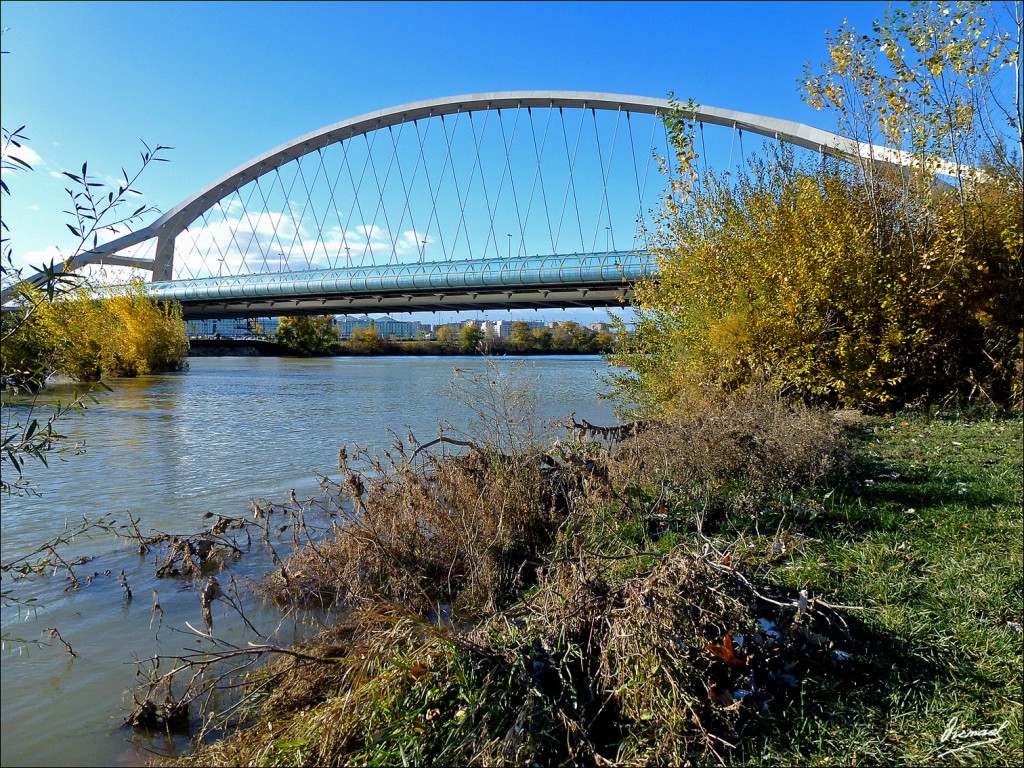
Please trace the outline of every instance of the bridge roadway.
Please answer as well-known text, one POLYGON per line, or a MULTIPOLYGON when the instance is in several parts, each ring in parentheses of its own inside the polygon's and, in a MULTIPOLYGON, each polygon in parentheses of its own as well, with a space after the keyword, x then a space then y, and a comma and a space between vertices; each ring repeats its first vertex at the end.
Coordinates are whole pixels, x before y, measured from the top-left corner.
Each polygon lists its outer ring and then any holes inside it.
POLYGON ((156 282, 147 285, 154 299, 180 302, 185 318, 251 317, 308 314, 345 314, 352 313, 617 306, 629 301, 635 281, 654 275, 655 267, 645 251, 614 251, 610 252, 458 261, 403 263, 384 265, 156 282))

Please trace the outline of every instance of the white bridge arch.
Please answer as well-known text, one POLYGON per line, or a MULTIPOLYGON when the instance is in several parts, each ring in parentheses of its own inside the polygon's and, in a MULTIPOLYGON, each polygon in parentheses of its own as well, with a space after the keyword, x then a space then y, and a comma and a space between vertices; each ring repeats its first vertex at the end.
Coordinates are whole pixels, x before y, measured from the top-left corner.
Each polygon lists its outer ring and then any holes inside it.
MULTIPOLYGON (((586 226, 594 233, 589 246, 579 221, 579 244, 570 257, 561 246, 549 216, 550 249, 528 256, 521 206, 512 180, 515 215, 519 217, 515 259, 512 253, 514 224, 508 224, 508 254, 499 256, 499 229, 485 182, 478 129, 471 125, 468 152, 476 151, 475 164, 462 173, 480 179, 477 191, 458 185, 451 134, 443 127, 448 152, 439 174, 455 178, 454 196, 463 209, 453 239, 469 246, 470 234, 465 225, 466 207, 482 195, 486 202, 483 256, 461 257, 446 249, 444 267, 423 257, 433 236, 415 227, 403 234, 391 232, 391 263, 352 266, 350 239, 333 244, 339 257, 343 247, 348 259, 316 263, 308 255, 298 270, 289 265, 287 254, 295 244, 297 223, 292 197, 297 186, 303 216, 311 198, 308 178, 300 172, 287 188, 278 180, 278 192, 292 219, 267 207, 251 217, 245 207, 279 169, 320 152, 317 176, 324 188, 323 151, 334 146, 352 147, 353 139, 388 134, 393 148, 384 185, 401 150, 391 130, 413 125, 419 140, 419 157, 411 151, 412 177, 425 167, 423 141, 417 124, 438 118, 496 114, 506 159, 495 166, 498 198, 511 171, 512 150, 501 111, 546 110, 590 112, 597 131, 597 113, 653 116, 655 122, 680 106, 667 99, 603 93, 555 91, 515 91, 468 95, 420 101, 354 117, 294 139, 251 160, 193 194, 147 226, 73 257, 65 268, 71 271, 88 264, 105 264, 150 270, 157 298, 182 301, 187 315, 224 316, 233 314, 422 309, 515 306, 602 306, 626 299, 629 284, 651 272, 644 249, 634 240, 627 249, 615 248, 610 198, 612 157, 619 130, 618 117, 611 140, 597 137, 598 172, 589 186, 605 188, 596 192, 596 216, 586 226), (225 208, 227 200, 238 210, 229 233, 235 252, 252 246, 256 227, 250 226, 245 247, 237 223, 242 217, 273 220, 273 233, 260 244, 264 275, 248 274, 245 261, 233 274, 221 275, 226 246, 216 245, 220 255, 205 254, 206 276, 175 274, 178 240, 212 211, 225 208), (419 264, 393 263, 402 236, 419 252, 419 264), (274 269, 268 266, 269 248, 275 247, 285 266, 274 269), (605 232, 604 249, 597 246, 602 227, 605 232), (208 261, 219 262, 216 277, 208 261), (281 229, 292 231, 291 242, 281 229)), ((853 163, 869 157, 906 165, 914 159, 897 150, 866 144, 800 123, 715 107, 697 106, 684 114, 692 121, 762 136, 853 163)), ((371 223, 361 220, 355 228, 342 221, 334 195, 342 175, 340 170, 329 190, 341 238, 354 238, 358 229, 373 254, 370 231, 380 230, 376 220, 385 196, 372 158, 368 159, 379 197, 371 223)), ((567 134, 564 143, 568 179, 561 208, 563 219, 572 195, 579 220, 578 185, 572 176, 577 157, 567 134)), ((410 209, 411 186, 400 166, 393 186, 406 194, 399 229, 410 209)), ((434 198, 429 220, 436 225, 440 184, 426 172, 425 196, 434 198)), ((326 213, 314 215, 316 248, 324 246, 326 213)), ((538 166, 542 163, 535 133, 531 133, 538 166)), ((631 144, 638 191, 640 186, 635 147, 631 144)), ((577 151, 584 128, 581 121, 574 143, 577 151)), ((352 167, 348 175, 358 196, 352 167)))

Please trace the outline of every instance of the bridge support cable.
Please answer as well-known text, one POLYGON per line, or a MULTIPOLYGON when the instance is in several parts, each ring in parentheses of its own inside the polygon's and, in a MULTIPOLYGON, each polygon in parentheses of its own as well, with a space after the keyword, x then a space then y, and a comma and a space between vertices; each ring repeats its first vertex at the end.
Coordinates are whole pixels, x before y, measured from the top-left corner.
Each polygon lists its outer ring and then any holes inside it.
MULTIPOLYGON (((706 176, 710 168, 708 164, 707 150, 705 141, 704 126, 703 122, 698 123, 699 128, 701 143, 702 161, 703 159, 702 177, 707 177, 706 176)), ((703 178, 702 179, 703 184, 703 178)))
MULTIPOLYGON (((221 200, 218 204, 226 223, 227 221, 230 235, 230 241, 238 252, 243 252, 238 240, 238 231, 241 225, 241 219, 233 226, 230 225, 230 220, 221 200)), ((219 258, 218 271, 220 277, 223 266, 227 259, 227 254, 218 247, 219 258)), ((246 203, 241 201, 241 196, 236 189, 231 196, 239 198, 242 212, 247 211, 247 207, 246 203)), ((204 259, 204 265, 207 260, 204 259)))
MULTIPOLYGON (((283 257, 286 270, 291 270, 291 260, 300 228, 300 223, 295 218, 293 202, 293 194, 299 173, 297 172, 293 174, 290 184, 285 188, 284 180, 281 175, 280 165, 274 172, 281 187, 283 196, 283 206, 288 216, 292 229, 290 242, 283 248, 283 257)), ((297 164, 302 161, 296 159, 297 164)))
MULTIPOLYGON (((475 168, 470 164, 468 178, 464 168, 460 168, 457 159, 465 155, 455 151, 455 141, 460 138, 459 129, 464 120, 464 114, 459 110, 450 122, 441 117, 444 128, 447 154, 451 171, 451 182, 450 187, 454 192, 454 200, 456 209, 454 213, 457 217, 455 221, 454 232, 449 238, 450 248, 444 255, 445 262, 456 259, 460 239, 464 233, 465 222, 463 211, 471 189, 475 168)), ((468 242, 466 246, 467 251, 472 259, 472 243, 466 232, 468 242)), ((445 217, 441 216, 438 220, 439 233, 445 226, 445 217)), ((450 192, 441 198, 444 204, 450 192)))
POLYGON ((736 124, 734 123, 732 127, 732 130, 730 142, 729 159, 726 168, 726 173, 731 174, 733 163, 733 154, 734 144, 736 132, 736 124))
MULTIPOLYGON (((456 183, 456 197, 459 208, 459 219, 452 245, 452 252, 448 259, 454 260, 456 256, 459 237, 463 233, 466 241, 466 249, 470 259, 474 258, 473 249, 473 243, 468 230, 465 212, 476 173, 478 161, 478 156, 474 153, 473 160, 470 166, 469 177, 466 183, 465 193, 461 193, 456 183)), ((472 119, 472 112, 466 114, 466 118, 469 122, 475 145, 475 130, 472 119)), ((458 127, 458 119, 462 117, 463 113, 459 112, 452 130, 453 137, 458 127)), ((486 238, 484 244, 483 256, 486 256, 486 238)))
MULTIPOLYGON (((500 124, 500 109, 495 113, 488 109, 483 112, 483 124, 479 136, 473 131, 475 158, 479 172, 484 199, 485 211, 487 222, 487 232, 484 238, 484 250, 482 256, 483 260, 487 258, 488 246, 493 242, 495 253, 495 258, 500 257, 502 251, 495 231, 494 222, 500 196, 502 178, 499 178, 493 206, 487 185, 488 175, 483 168, 483 158, 480 146, 492 114, 497 114, 497 119, 500 124)), ((471 126, 475 126, 472 112, 469 116, 471 126)))
MULTIPOLYGON (((426 179, 427 189, 431 205, 431 209, 424 235, 425 239, 429 238, 429 233, 433 224, 438 222, 438 241, 443 257, 446 252, 443 235, 439 225, 437 206, 437 200, 444 177, 445 171, 450 161, 450 144, 443 160, 436 187, 431 180, 430 168, 424 157, 424 175, 426 179)), ((427 118, 422 135, 419 129, 420 121, 415 122, 420 157, 424 156, 424 144, 427 138, 432 122, 427 118)), ((421 260, 425 260, 425 245, 421 260)), ((443 116, 439 119, 443 121, 443 116)))
POLYGON ((473 112, 467 113, 474 143, 474 155, 475 167, 479 172, 480 183, 483 194, 484 205, 488 223, 488 231, 484 238, 484 246, 481 258, 487 259, 488 247, 492 242, 495 250, 495 257, 499 257, 501 252, 494 229, 494 221, 497 199, 495 199, 495 207, 492 206, 487 184, 487 174, 484 169, 480 145, 485 135, 492 112, 489 108, 483 111, 483 124, 478 135, 473 112))
MULTIPOLYGON (((263 190, 262 177, 257 177, 252 184, 249 199, 243 203, 242 210, 247 225, 252 232, 260 232, 259 222, 253 222, 250 213, 250 202, 254 196, 258 194, 263 204, 263 211, 272 227, 271 237, 268 243, 260 248, 260 253, 265 271, 272 271, 269 258, 274 242, 277 238, 279 251, 283 259, 285 249, 280 240, 279 229, 281 218, 271 215, 269 211, 268 194, 263 190)), ((271 190, 275 179, 279 179, 279 175, 275 169, 275 176, 271 177, 271 190)))
MULTIPOLYGON (((342 262, 342 251, 344 250, 347 256, 349 252, 345 227, 342 221, 337 196, 344 168, 344 143, 339 142, 333 146, 339 147, 336 151, 342 153, 342 162, 339 162, 337 172, 334 177, 333 183, 329 185, 330 199, 327 213, 324 220, 325 225, 327 216, 333 212, 333 219, 337 224, 339 235, 334 261, 330 263, 331 267, 340 267, 342 262)), ((351 266, 349 265, 346 258, 346 266, 351 266)))
MULTIPOLYGON (((643 203, 643 198, 641 190, 640 180, 636 157, 636 148, 633 130, 632 115, 628 111, 626 114, 628 134, 630 146, 630 156, 638 202, 637 211, 634 221, 633 239, 634 245, 639 236, 645 229, 643 225, 644 218, 643 203)), ((644 165, 649 166, 650 162, 644 165)))
MULTIPOLYGON (((378 195, 373 218, 370 227, 370 232, 367 238, 367 245, 369 252, 371 265, 377 263, 373 248, 373 236, 377 231, 377 222, 382 209, 384 214, 385 226, 390 235, 390 225, 384 200, 384 191, 391 173, 395 156, 391 157, 385 173, 383 186, 382 184, 371 152, 369 158, 371 172, 378 195)), ((374 142, 382 131, 377 129, 374 133, 374 142)), ((392 254, 395 249, 392 244, 392 254)))
MULTIPOLYGON (((359 196, 357 192, 358 188, 353 175, 350 157, 350 149, 352 145, 348 140, 341 142, 343 156, 342 163, 346 170, 352 192, 352 201, 345 224, 342 229, 343 242, 346 250, 346 267, 353 266, 351 258, 351 247, 348 243, 348 238, 351 231, 352 218, 357 209, 361 220, 365 220, 363 215, 359 196)), ((360 187, 366 170, 366 165, 365 161, 360 173, 360 187)))
MULTIPOLYGON (((526 238, 524 223, 520 207, 514 179, 514 167, 511 154, 519 124, 522 108, 517 106, 510 136, 506 137, 505 127, 501 117, 501 110, 498 111, 502 140, 504 151, 505 165, 503 171, 503 177, 508 174, 509 183, 519 234, 519 242, 516 249, 516 256, 523 255, 526 238)), ((502 187, 503 183, 499 188, 499 196, 502 187)))
POLYGON ((581 250, 585 250, 582 229, 579 218, 578 200, 574 180, 574 167, 584 123, 586 112, 582 112, 581 118, 572 153, 570 153, 563 108, 559 106, 559 116, 562 128, 563 143, 566 154, 567 167, 568 175, 565 194, 562 203, 553 252, 558 252, 561 239, 561 233, 570 192, 572 194, 577 217, 577 222, 579 233, 581 250))
MULTIPOLYGON (((317 265, 317 246, 322 243, 322 229, 317 219, 316 210, 313 204, 314 197, 313 192, 317 185, 322 167, 322 160, 321 149, 316 149, 315 154, 319 161, 314 169, 312 181, 307 180, 307 174, 303 167, 303 161, 307 158, 312 157, 313 153, 307 154, 297 160, 297 176, 301 180, 305 196, 300 214, 298 232, 297 236, 306 262, 306 269, 314 269, 317 265), (316 231, 312 244, 307 254, 305 238, 301 237, 301 231, 302 225, 306 220, 307 211, 311 211, 311 219, 316 231)), ((262 245, 259 251, 263 251, 262 245)))
MULTIPOLYGON (((281 172, 281 166, 277 166, 269 175, 269 184, 265 185, 258 183, 253 184, 248 198, 241 202, 241 214, 235 228, 242 228, 242 218, 250 234, 249 243, 258 243, 271 271, 286 271, 292 269, 291 262, 294 245, 294 232, 289 242, 284 241, 288 238, 287 226, 289 221, 295 228, 295 219, 291 204, 292 194, 297 176, 298 168, 293 173, 291 184, 287 186, 281 172), (268 223, 272 234, 265 246, 260 243, 260 234, 268 223), (272 202, 275 189, 279 189, 281 201, 279 212, 274 212, 272 202), (258 194, 260 206, 254 213, 252 202, 258 194), (275 249, 277 257, 275 266, 270 254, 275 249)), ((239 253, 240 260, 246 261, 247 249, 239 253)), ((301 159, 295 159, 295 163, 298 167, 301 159)), ((235 192, 241 199, 241 189, 235 192)))
MULTIPOLYGON (((598 127, 596 110, 591 109, 594 122, 595 141, 598 157, 598 167, 601 174, 602 194, 595 225, 595 233, 591 251, 596 253, 603 215, 609 223, 605 226, 609 235, 605 239, 614 242, 614 233, 612 227, 612 218, 609 205, 608 190, 608 180, 611 170, 621 114, 621 108, 616 114, 609 152, 608 165, 604 163, 600 134, 598 127)), ((606 251, 611 250, 606 241, 606 251)))
POLYGON ((536 165, 527 211, 527 222, 532 210, 534 195, 538 182, 540 187, 543 206, 542 211, 544 215, 549 238, 551 252, 555 252, 555 239, 551 224, 550 210, 543 178, 542 167, 542 158, 547 139, 551 116, 553 112, 553 108, 548 108, 541 145, 538 150, 536 135, 536 128, 533 118, 532 108, 527 108, 530 121, 531 139, 536 165))
MULTIPOLYGON (((273 241, 277 234, 277 228, 279 224, 279 219, 268 215, 268 218, 272 224, 272 232, 269 241, 265 244, 260 244, 259 253, 262 262, 262 266, 264 273, 272 271, 269 258, 273 245, 273 241)), ((268 211, 267 197, 263 190, 261 182, 262 177, 257 177, 252 184, 253 190, 251 193, 250 198, 258 193, 261 199, 264 203, 264 211, 268 211)), ((243 211, 247 224, 253 232, 260 231, 250 217, 248 204, 244 204, 243 211)), ((283 255, 283 249, 281 251, 283 255)))
MULTIPOLYGON (((273 234, 271 245, 276 241, 278 268, 286 270, 290 269, 291 253, 291 243, 286 242, 288 237, 287 226, 289 217, 286 212, 289 206, 290 191, 286 186, 280 172, 280 167, 276 167, 272 173, 265 192, 261 186, 259 190, 261 198, 264 202, 264 215, 268 215, 270 219, 270 224, 273 234), (280 200, 280 211, 275 215, 271 215, 269 202, 273 197, 276 189, 280 200)), ((259 216, 255 225, 247 215, 247 222, 251 228, 258 226, 259 222, 259 216)), ((248 205, 244 209, 248 214, 248 205)))
MULTIPOLYGON (((644 202, 651 171, 658 154, 655 139, 660 119, 652 121, 651 128, 651 133, 645 149, 647 160, 644 164, 644 172, 642 181, 639 175, 636 156, 636 143, 633 135, 632 124, 629 113, 627 113, 627 118, 629 129, 631 152, 638 202, 637 212, 634 223, 633 248, 635 248, 638 240, 643 238, 643 249, 647 249, 648 241, 647 213, 644 207, 644 202)), ((672 147, 668 146, 665 152, 670 152, 672 147)), ((660 113, 656 113, 655 117, 660 118, 660 113)))
POLYGON ((340 165, 332 180, 326 161, 325 151, 322 147, 318 152, 328 194, 327 204, 318 225, 318 229, 328 267, 334 268, 340 265, 343 242, 340 238, 334 245, 335 249, 332 255, 330 249, 332 245, 324 233, 328 225, 327 221, 332 212, 340 230, 341 228, 336 191, 341 178, 341 169, 340 165))
MULTIPOLYGON (((401 161, 397 163, 398 176, 402 191, 403 206, 396 230, 392 235, 395 246, 394 254, 397 261, 399 247, 399 239, 403 237, 402 229, 408 214, 410 225, 414 240, 413 246, 418 254, 419 260, 423 261, 423 255, 419 247, 419 234, 415 224, 415 218, 411 198, 419 170, 420 155, 418 155, 408 185, 405 179, 401 161)), ((394 156, 398 158, 399 148, 398 141, 392 135, 392 144, 394 156)), ((401 130, 404 131, 407 124, 403 121, 401 130)))

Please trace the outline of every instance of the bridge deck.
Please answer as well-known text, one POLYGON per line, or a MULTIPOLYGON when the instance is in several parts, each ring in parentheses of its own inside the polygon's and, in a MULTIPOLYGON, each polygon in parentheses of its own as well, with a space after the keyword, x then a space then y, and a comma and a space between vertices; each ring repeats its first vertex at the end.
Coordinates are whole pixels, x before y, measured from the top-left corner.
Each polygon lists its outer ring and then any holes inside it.
POLYGON ((296 314, 336 314, 378 312, 616 306, 630 299, 632 283, 654 274, 654 267, 645 251, 620 251, 616 252, 465 261, 427 262, 278 273, 151 283, 151 291, 156 299, 181 303, 186 318, 202 318, 296 314))

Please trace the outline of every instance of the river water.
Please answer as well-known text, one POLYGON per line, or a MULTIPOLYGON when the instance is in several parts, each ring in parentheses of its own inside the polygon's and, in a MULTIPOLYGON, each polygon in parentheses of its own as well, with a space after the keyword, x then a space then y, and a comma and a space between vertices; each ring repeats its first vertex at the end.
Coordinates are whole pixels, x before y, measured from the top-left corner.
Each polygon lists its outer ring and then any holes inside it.
MULTIPOLYGON (((481 358, 284 358, 192 357, 188 372, 115 380, 82 415, 72 414, 60 422, 65 445, 82 445, 85 452, 27 466, 27 475, 41 496, 3 498, 1 550, 6 564, 59 533, 65 524, 112 514, 120 523, 133 514, 144 532, 192 533, 201 529, 205 512, 242 518, 251 515, 251 500, 287 501, 293 489, 300 500, 317 494, 319 476, 336 477, 339 446, 354 443, 382 449, 391 443, 390 428, 403 437, 411 430, 422 443, 437 436, 439 421, 468 428, 470 411, 450 390, 454 379, 494 373, 481 358)), ((196 588, 185 580, 155 578, 155 553, 141 558, 134 548, 111 534, 78 538, 58 551, 67 559, 82 556, 92 558, 74 568, 83 588, 66 592, 65 574, 2 583, 23 601, 36 598, 37 610, 3 607, 3 633, 28 642, 7 642, 0 658, 0 763, 4 765, 138 765, 151 750, 166 751, 171 744, 140 737, 119 726, 132 705, 129 691, 136 683, 134 660, 179 654, 198 642, 185 625, 203 626, 196 588), (77 654, 71 657, 58 642, 42 646, 54 626, 77 654), (128 600, 116 577, 123 569, 134 597, 128 600), (154 589, 165 614, 160 622, 152 610, 154 589)), ((606 364, 597 357, 541 357, 518 361, 504 357, 494 364, 505 375, 516 369, 519 380, 532 379, 540 424, 572 413, 601 425, 615 422, 609 402, 597 398, 606 364)), ((284 621, 270 608, 253 605, 247 617, 276 642, 286 643, 305 632, 303 621, 284 621)), ((216 634, 248 640, 233 611, 214 608, 216 634)), ((67 403, 72 391, 58 387, 41 398, 40 413, 59 399, 67 403)), ((240 564, 233 570, 239 578, 259 576, 240 564)))

